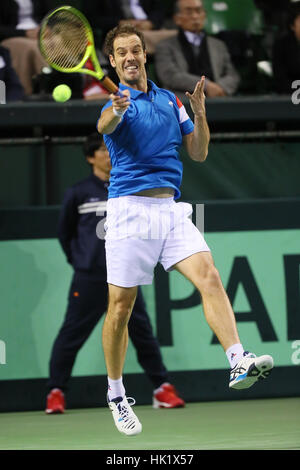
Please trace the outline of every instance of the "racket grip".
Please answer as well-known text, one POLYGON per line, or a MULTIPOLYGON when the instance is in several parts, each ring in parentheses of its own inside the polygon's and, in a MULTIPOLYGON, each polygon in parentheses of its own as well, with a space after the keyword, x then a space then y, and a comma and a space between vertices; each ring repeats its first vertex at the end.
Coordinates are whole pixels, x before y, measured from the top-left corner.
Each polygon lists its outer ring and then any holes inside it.
POLYGON ((103 85, 108 91, 121 97, 125 97, 124 96, 123 94, 115 84, 109 77, 105 76, 101 81, 103 85))
POLYGON ((117 94, 116 92, 115 94, 122 98, 122 97, 126 97, 125 96, 118 88, 117 94))

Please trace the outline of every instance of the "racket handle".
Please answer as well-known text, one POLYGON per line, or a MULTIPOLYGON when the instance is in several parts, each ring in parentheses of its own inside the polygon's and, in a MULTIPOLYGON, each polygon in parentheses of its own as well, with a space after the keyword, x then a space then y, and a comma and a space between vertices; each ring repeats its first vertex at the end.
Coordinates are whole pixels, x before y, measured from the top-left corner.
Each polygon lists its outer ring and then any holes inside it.
POLYGON ((115 84, 109 77, 105 76, 101 81, 103 85, 108 91, 121 97, 123 97, 124 96, 117 86, 115 84))

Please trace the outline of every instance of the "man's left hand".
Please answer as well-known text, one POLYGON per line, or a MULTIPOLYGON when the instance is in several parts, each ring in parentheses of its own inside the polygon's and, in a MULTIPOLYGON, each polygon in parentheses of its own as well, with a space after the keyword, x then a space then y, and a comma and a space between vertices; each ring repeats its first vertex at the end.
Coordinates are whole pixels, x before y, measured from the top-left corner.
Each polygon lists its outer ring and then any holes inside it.
POLYGON ((205 78, 206 77, 202 76, 200 81, 196 84, 193 94, 191 94, 188 92, 185 93, 188 98, 189 98, 190 104, 191 107, 194 114, 195 115, 201 117, 205 116, 206 112, 205 107, 205 96, 204 92, 205 78))

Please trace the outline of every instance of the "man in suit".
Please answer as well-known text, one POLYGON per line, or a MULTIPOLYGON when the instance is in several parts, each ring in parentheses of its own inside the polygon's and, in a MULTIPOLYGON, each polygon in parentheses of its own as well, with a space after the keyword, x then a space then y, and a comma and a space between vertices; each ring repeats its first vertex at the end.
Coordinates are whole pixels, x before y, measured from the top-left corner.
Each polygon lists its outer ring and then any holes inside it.
POLYGON ((164 17, 164 11, 159 0, 104 0, 100 1, 90 0, 85 0, 83 7, 83 11, 86 15, 94 28, 99 28, 102 32, 103 40, 107 33, 107 32, 121 22, 124 22, 134 24, 138 29, 143 31, 152 30, 156 30, 161 27, 164 17))
POLYGON ((1 0, 0 5, 0 41, 2 46, 9 49, 13 66, 17 74, 24 89, 26 95, 31 95, 33 90, 32 81, 33 76, 40 73, 42 69, 46 64, 39 50, 38 43, 38 38, 41 20, 49 11, 55 7, 58 2, 57 0, 1 0))
POLYGON ((200 79, 203 74, 206 78, 205 93, 207 97, 220 97, 228 95, 233 95, 237 90, 240 79, 238 74, 233 65, 228 51, 226 45, 221 41, 215 38, 208 36, 203 29, 205 24, 206 14, 203 4, 201 0, 177 0, 175 7, 174 22, 179 28, 177 36, 160 42, 155 53, 155 66, 157 75, 162 87, 171 89, 178 93, 187 91, 192 92, 196 84, 200 79))
MULTIPOLYGON (((163 27, 167 12, 167 6, 159 0, 85 0, 82 8, 90 22, 96 33, 96 42, 98 47, 102 48, 106 34, 113 28, 119 24, 131 24, 144 34, 149 63, 153 63, 153 56, 157 43, 176 34, 176 30, 163 27)), ((119 80, 115 75, 114 79, 119 80)))
POLYGON ((0 82, 4 83, 5 89, 5 93, 3 92, 4 88, 2 84, 0 83, 0 104, 3 104, 7 101, 19 101, 24 99, 24 92, 21 84, 16 73, 11 64, 11 62, 9 50, 1 46, 0 47, 0 82))

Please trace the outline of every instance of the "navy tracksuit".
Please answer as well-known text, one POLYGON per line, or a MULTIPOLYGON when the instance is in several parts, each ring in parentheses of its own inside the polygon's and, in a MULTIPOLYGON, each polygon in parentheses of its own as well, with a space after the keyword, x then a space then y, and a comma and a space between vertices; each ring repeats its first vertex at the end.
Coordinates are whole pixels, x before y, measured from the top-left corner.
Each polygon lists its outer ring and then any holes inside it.
MULTIPOLYGON (((106 264, 104 240, 97 237, 96 232, 97 225, 105 216, 108 183, 91 174, 88 178, 77 183, 66 191, 59 220, 58 237, 68 261, 74 267, 74 273, 69 292, 68 305, 64 321, 53 346, 50 362, 50 375, 47 385, 48 390, 59 388, 66 391, 77 353, 89 336, 107 308, 108 287, 106 280, 106 264)), ((136 349, 138 361, 156 389, 164 382, 168 381, 167 371, 163 363, 157 339, 154 337, 150 320, 147 313, 141 289, 139 288, 134 308, 128 325, 129 335, 136 349)))

